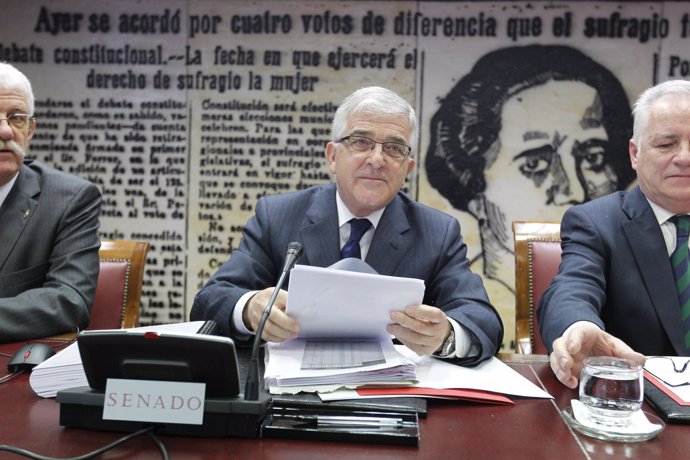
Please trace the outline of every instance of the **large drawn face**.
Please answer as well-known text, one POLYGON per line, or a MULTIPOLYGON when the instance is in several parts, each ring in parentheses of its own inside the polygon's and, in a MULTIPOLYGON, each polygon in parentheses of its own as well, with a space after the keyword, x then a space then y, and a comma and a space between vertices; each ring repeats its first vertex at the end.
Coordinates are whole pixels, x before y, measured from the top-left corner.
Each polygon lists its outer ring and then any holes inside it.
MULTIPOLYGON (((20 169, 30 140, 34 132, 34 126, 32 122, 26 129, 19 129, 10 125, 6 119, 0 122, 0 185, 6 184, 20 169)), ((0 118, 6 118, 12 115, 19 114, 28 114, 29 110, 28 103, 24 94, 17 90, 6 89, 0 91, 0 118)))
POLYGON ((501 123, 502 128, 497 141, 487 159, 485 200, 490 208, 488 218, 497 217, 504 221, 502 227, 509 230, 512 220, 560 220, 566 207, 615 191, 617 186, 617 176, 607 161, 607 135, 601 121, 601 110, 596 91, 585 83, 566 81, 550 81, 544 84, 527 89, 507 100, 503 108, 501 123))
POLYGON ((676 214, 690 213, 690 96, 683 94, 668 94, 658 99, 651 105, 646 128, 640 137, 640 146, 634 140, 630 142, 630 154, 633 167, 637 172, 641 189, 651 201, 676 214))

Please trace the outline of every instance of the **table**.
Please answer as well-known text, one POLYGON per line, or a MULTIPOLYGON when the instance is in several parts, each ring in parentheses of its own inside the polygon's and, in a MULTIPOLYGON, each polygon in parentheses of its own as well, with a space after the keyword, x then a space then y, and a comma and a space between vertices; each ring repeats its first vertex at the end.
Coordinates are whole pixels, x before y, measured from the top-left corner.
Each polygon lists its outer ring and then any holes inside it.
MULTIPOLYGON (((690 450, 690 426, 667 424, 665 431, 648 442, 626 444, 596 440, 572 431, 560 416, 559 409, 568 405, 570 398, 577 398, 577 392, 561 385, 552 374, 544 355, 500 355, 512 368, 553 395, 555 400, 531 399, 517 399, 514 406, 489 405, 452 401, 429 401, 428 418, 420 420, 420 439, 418 447, 294 440, 265 439, 160 437, 173 459, 310 459, 338 458, 383 460, 460 458, 467 459, 536 459, 549 458, 574 459, 649 459, 654 458, 675 459, 688 458, 690 450)), ((77 456, 94 450, 121 437, 123 433, 116 433, 67 428, 59 426, 59 405, 54 399, 42 399, 32 392, 27 374, 0 385, 0 444, 8 444, 45 455, 60 457, 77 456)), ((141 436, 99 457, 106 459, 160 459, 161 455, 150 438, 141 436)), ((23 344, 0 344, 0 353, 11 354, 23 344)), ((0 376, 4 374, 8 357, 0 356, 0 376)), ((18 459, 16 455, 0 451, 0 459, 18 459)), ((645 403, 644 411, 653 411, 645 403)))

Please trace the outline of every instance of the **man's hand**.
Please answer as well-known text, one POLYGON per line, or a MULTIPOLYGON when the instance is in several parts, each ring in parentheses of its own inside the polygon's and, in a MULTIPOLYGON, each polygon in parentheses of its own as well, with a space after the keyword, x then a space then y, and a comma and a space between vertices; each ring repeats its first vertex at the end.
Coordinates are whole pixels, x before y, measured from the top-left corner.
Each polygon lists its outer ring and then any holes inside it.
POLYGON ((636 352, 621 340, 602 330, 596 324, 583 322, 567 329, 563 336, 553 341, 553 351, 550 356, 550 364, 553 371, 559 381, 571 388, 577 388, 584 359, 591 356, 613 356, 632 360, 644 365, 645 356, 636 352))
MULTIPOLYGON (((288 339, 292 339, 297 337, 299 333, 299 323, 285 312, 287 297, 287 292, 284 290, 280 290, 272 308, 263 330, 262 339, 271 342, 281 342, 288 339)), ((246 327, 251 331, 256 331, 265 307, 274 291, 275 288, 268 288, 259 292, 250 299, 245 306, 242 316, 243 321, 246 327)))
POLYGON ((408 306, 404 311, 394 311, 390 313, 390 318, 395 324, 387 325, 387 331, 394 336, 402 343, 419 355, 430 355, 437 351, 442 345, 449 333, 451 326, 444 312, 438 308, 425 305, 408 306))

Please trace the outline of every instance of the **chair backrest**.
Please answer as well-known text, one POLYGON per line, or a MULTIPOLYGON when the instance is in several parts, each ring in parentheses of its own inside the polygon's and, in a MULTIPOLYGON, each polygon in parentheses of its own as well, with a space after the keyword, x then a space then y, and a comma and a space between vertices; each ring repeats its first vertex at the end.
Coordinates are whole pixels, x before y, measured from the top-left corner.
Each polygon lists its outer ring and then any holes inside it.
POLYGON ((560 222, 516 222, 512 223, 513 229, 515 254, 516 298, 516 346, 518 353, 546 354, 547 350, 541 338, 537 322, 536 309, 541 296, 553 278, 557 274, 561 259, 560 230, 560 222))
POLYGON ((99 251, 100 271, 94 300, 91 312, 91 320, 87 329, 114 329, 135 327, 139 326, 141 294, 146 257, 150 245, 146 242, 119 240, 103 240, 99 251))

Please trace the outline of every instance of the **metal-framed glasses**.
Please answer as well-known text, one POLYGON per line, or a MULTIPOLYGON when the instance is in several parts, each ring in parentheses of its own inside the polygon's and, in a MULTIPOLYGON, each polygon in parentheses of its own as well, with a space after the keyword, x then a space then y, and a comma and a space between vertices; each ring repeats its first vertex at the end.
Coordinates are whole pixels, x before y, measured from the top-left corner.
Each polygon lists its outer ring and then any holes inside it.
POLYGON ((18 130, 23 131, 29 130, 34 122, 35 118, 30 115, 26 114, 18 114, 20 113, 10 115, 4 118, 0 118, 0 122, 7 121, 10 126, 18 130))
POLYGON ((339 143, 343 143, 348 146, 348 148, 358 153, 369 153, 373 151, 378 143, 382 145, 382 152, 387 156, 396 160, 402 160, 408 157, 411 151, 411 147, 402 143, 392 142, 380 142, 364 136, 350 135, 339 139, 335 142, 339 143))

